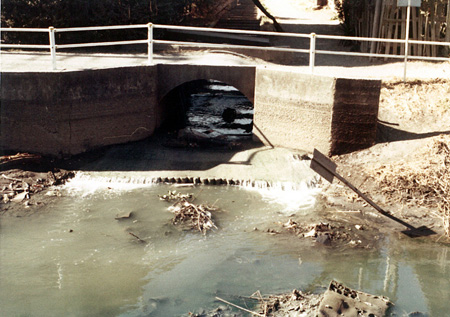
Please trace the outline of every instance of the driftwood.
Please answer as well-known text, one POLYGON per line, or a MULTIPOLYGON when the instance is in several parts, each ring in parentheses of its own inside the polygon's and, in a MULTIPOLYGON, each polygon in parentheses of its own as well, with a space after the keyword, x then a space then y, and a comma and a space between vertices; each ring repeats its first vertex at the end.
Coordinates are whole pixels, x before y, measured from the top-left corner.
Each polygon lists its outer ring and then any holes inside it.
POLYGON ((139 241, 141 243, 146 243, 146 241, 142 239, 138 236, 135 234, 131 232, 129 232, 127 233, 137 239, 137 241, 139 241))
POLYGON ((63 184, 66 181, 74 176, 74 172, 61 170, 49 171, 47 173, 41 172, 32 172, 15 169, 4 171, 0 176, 0 200, 4 203, 12 202, 19 203, 29 199, 34 194, 42 191, 50 186, 63 184))
POLYGON ((351 316, 384 316, 388 308, 393 305, 387 297, 381 296, 376 296, 359 291, 351 289, 333 280, 324 294, 317 294, 305 293, 296 289, 289 293, 262 296, 259 290, 246 299, 258 300, 257 311, 252 311, 218 297, 216 299, 255 316, 260 316, 264 317, 269 316, 277 317, 296 316, 336 316, 340 315, 351 316))
POLYGON ((176 202, 168 208, 174 215, 172 222, 175 225, 185 225, 191 229, 198 230, 204 234, 213 228, 217 229, 217 228, 212 219, 212 212, 218 210, 218 208, 204 204, 193 204, 194 197, 193 194, 182 194, 175 191, 170 191, 165 195, 159 195, 159 198, 168 202, 176 202))
POLYGON ((213 228, 217 229, 217 226, 213 223, 211 211, 215 211, 218 209, 216 207, 200 204, 201 205, 194 204, 190 202, 185 199, 181 199, 169 208, 170 211, 174 213, 174 217, 171 222, 175 225, 180 224, 184 224, 188 225, 192 229, 197 229, 204 234, 209 230, 213 228))

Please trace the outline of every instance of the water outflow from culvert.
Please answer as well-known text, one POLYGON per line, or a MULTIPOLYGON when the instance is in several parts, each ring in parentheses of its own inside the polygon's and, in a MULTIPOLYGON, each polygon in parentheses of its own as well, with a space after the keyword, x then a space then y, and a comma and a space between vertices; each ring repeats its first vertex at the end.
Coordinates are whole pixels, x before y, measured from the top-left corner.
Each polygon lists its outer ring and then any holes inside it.
MULTIPOLYGON (((355 250, 334 250, 324 247, 314 247, 296 238, 268 234, 267 230, 287 221, 290 216, 282 212, 286 206, 281 202, 268 199, 261 191, 234 186, 202 186, 191 188, 175 188, 170 185, 117 182, 91 179, 83 185, 83 179, 76 179, 58 190, 62 194, 58 200, 41 208, 39 212, 23 218, 2 218, 0 237, 0 283, 1 316, 186 316, 190 312, 198 312, 202 309, 210 310, 221 304, 214 301, 215 295, 252 308, 252 302, 243 303, 238 296, 248 296, 259 289, 263 293, 288 292, 295 288, 307 291, 322 291, 331 279, 337 279, 349 286, 369 293, 389 296, 396 304, 395 313, 418 311, 427 312, 434 316, 445 316, 450 292, 448 281, 450 258, 446 249, 435 245, 418 244, 408 240, 392 241, 379 251, 355 250), (208 203, 221 209, 213 215, 218 228, 204 236, 197 232, 181 230, 171 224, 172 215, 167 209, 170 204, 157 198, 171 190, 194 194, 197 203, 208 203), (117 215, 130 214, 129 218, 116 219, 117 215)), ((305 217, 316 211, 312 204, 290 212, 305 217)))
POLYGON ((26 217, 1 217, 0 234, 0 316, 188 316, 189 312, 197 313, 205 309, 209 311, 222 304, 213 299, 218 296, 253 310, 254 302, 240 299, 259 290, 263 294, 289 292, 295 288, 303 291, 320 292, 334 278, 350 287, 373 294, 388 296, 396 305, 393 312, 398 317, 414 311, 428 312, 431 316, 444 316, 448 313, 450 256, 446 247, 406 240, 392 240, 379 250, 335 250, 287 235, 272 235, 267 229, 279 228, 280 223, 287 223, 290 217, 308 218, 320 212, 316 204, 317 190, 306 163, 293 159, 291 153, 278 149, 257 148, 244 152, 230 154, 217 149, 206 150, 207 160, 201 162, 202 157, 194 149, 168 150, 150 141, 110 148, 102 159, 86 164, 72 181, 51 191, 62 196, 26 217), (170 204, 157 198, 174 190, 184 194, 193 193, 196 203, 214 205, 221 210, 213 215, 218 229, 206 234, 182 230, 171 222, 173 214, 168 211, 170 204), (191 177, 201 180, 202 184, 194 187, 176 187, 164 183, 165 177, 172 182, 191 177), (224 179, 233 180, 234 185, 204 185, 224 179), (208 175, 225 171, 229 165, 233 174, 212 177, 208 175), (247 177, 248 168, 254 168, 260 177, 247 177), (186 173, 188 163, 192 169, 186 173))

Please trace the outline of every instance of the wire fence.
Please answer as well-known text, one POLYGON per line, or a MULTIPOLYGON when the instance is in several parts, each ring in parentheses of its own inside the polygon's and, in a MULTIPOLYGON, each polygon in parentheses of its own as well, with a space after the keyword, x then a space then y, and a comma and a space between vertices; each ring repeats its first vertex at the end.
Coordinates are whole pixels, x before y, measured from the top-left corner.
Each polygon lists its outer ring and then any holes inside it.
POLYGON ((376 58, 383 58, 404 59, 404 80, 406 80, 407 60, 450 61, 450 57, 433 57, 408 55, 408 46, 412 44, 433 45, 448 47, 450 50, 450 42, 422 41, 403 39, 393 39, 362 37, 328 35, 293 33, 242 30, 184 26, 166 25, 148 23, 147 24, 86 27, 60 28, 49 27, 48 29, 42 28, 0 28, 0 32, 33 32, 48 33, 49 39, 49 44, 0 44, 0 48, 29 49, 45 49, 50 51, 52 70, 57 70, 57 50, 63 49, 107 46, 147 44, 148 65, 153 64, 154 44, 171 44, 183 46, 188 46, 193 45, 211 48, 232 49, 249 49, 271 51, 304 53, 309 55, 309 68, 311 73, 314 73, 315 61, 316 54, 330 55, 353 56, 376 58), (192 31, 208 33, 220 33, 265 36, 300 38, 309 39, 309 49, 247 45, 223 44, 155 39, 154 34, 155 29, 178 31, 192 31), (143 39, 118 41, 94 42, 71 44, 57 44, 55 33, 78 32, 100 31, 113 30, 124 30, 126 29, 147 29, 147 37, 143 39), (405 46, 405 54, 386 54, 342 51, 318 50, 316 48, 317 39, 338 40, 344 41, 398 43, 405 46))

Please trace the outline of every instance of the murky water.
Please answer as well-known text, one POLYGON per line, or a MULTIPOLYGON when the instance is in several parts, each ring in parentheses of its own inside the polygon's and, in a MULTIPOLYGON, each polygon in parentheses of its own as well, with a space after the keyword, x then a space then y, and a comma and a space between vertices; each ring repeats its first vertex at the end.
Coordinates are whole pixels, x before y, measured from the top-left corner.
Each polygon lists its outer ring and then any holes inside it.
MULTIPOLYGON (((258 289, 263 293, 287 292, 295 288, 307 291, 322 291, 331 279, 336 279, 351 287, 367 292, 390 297, 397 305, 393 312, 397 315, 415 311, 427 312, 432 316, 447 316, 450 297, 450 258, 447 247, 427 244, 407 239, 390 241, 379 251, 335 251, 323 246, 312 247, 297 239, 270 235, 262 231, 265 223, 285 222, 288 218, 287 204, 274 199, 275 193, 264 192, 236 187, 214 187, 178 188, 178 192, 194 192, 198 203, 208 203, 220 207, 222 211, 216 214, 216 222, 220 229, 203 236, 199 233, 179 230, 170 223, 171 215, 167 208, 170 204, 157 198, 172 188, 166 185, 148 185, 96 182, 92 179, 77 178, 61 189, 62 198, 31 217, 1 219, 0 244, 0 312, 2 316, 180 316, 203 308, 211 309, 219 305, 213 298, 218 296, 243 304, 235 296, 248 296, 258 289), (115 220, 117 214, 132 211, 132 219, 115 220), (135 236, 145 241, 140 243, 135 236)), ((314 190, 305 187, 296 203, 300 208, 289 207, 289 214, 305 215, 314 211, 314 190)))
MULTIPOLYGON (((210 310, 220 305, 215 295, 252 309, 253 302, 244 302, 237 296, 248 296, 258 290, 264 294, 289 292, 295 288, 303 291, 322 292, 333 278, 350 287, 373 294, 388 296, 397 306, 389 313, 394 316, 404 316, 417 310, 432 316, 448 316, 450 297, 450 255, 446 246, 425 243, 404 237, 400 241, 393 238, 379 250, 335 250, 293 237, 268 234, 265 229, 286 222, 293 213, 299 216, 320 212, 315 205, 316 189, 300 185, 291 191, 285 185, 283 192, 276 188, 264 189, 224 186, 213 187, 177 188, 179 192, 193 192, 198 203, 214 204, 222 210, 214 215, 219 229, 204 236, 196 232, 182 231, 171 224, 172 215, 167 209, 170 204, 157 198, 174 187, 148 184, 135 173, 90 172, 78 176, 60 189, 62 196, 36 213, 23 218, 0 218, 0 316, 186 316, 190 312, 199 312, 202 308, 210 310), (116 214, 132 212, 132 218, 116 220, 116 214)), ((224 135, 239 138, 248 136, 246 129, 252 122, 252 105, 232 88, 211 81, 207 90, 193 95, 186 117, 190 127, 213 137, 224 135), (236 109, 236 119, 231 123, 224 122, 222 115, 226 108, 236 109)), ((119 147, 95 167, 100 170, 143 170, 156 162, 149 159, 154 153, 138 144, 119 147)))

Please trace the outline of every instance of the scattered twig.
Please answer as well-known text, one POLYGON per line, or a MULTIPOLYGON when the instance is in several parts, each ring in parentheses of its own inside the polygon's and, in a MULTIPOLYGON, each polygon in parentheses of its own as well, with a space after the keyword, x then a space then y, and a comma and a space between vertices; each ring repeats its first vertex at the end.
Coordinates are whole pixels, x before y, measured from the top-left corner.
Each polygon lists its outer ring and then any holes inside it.
POLYGON ((215 211, 218 209, 207 205, 197 205, 190 202, 185 199, 181 199, 169 208, 174 213, 174 217, 172 221, 173 224, 188 223, 192 228, 196 228, 205 235, 208 230, 213 228, 217 229, 217 227, 214 223, 212 219, 211 211, 215 211))
POLYGON ((258 313, 247 309, 232 303, 216 296, 215 298, 220 301, 221 301, 225 303, 241 310, 249 313, 256 316, 265 317, 265 315, 261 314, 258 313))
POLYGON ((145 242, 147 241, 143 240, 135 234, 131 232, 127 232, 132 236, 135 237, 138 241, 142 243, 147 243, 145 242))
POLYGON ((176 191, 168 191, 168 194, 164 195, 158 195, 158 197, 162 200, 169 201, 167 202, 177 201, 191 199, 193 198, 193 194, 182 194, 176 191))
POLYGON ((3 174, 0 176, 6 179, 16 181, 20 181, 21 183, 22 179, 20 179, 9 177, 3 174))

